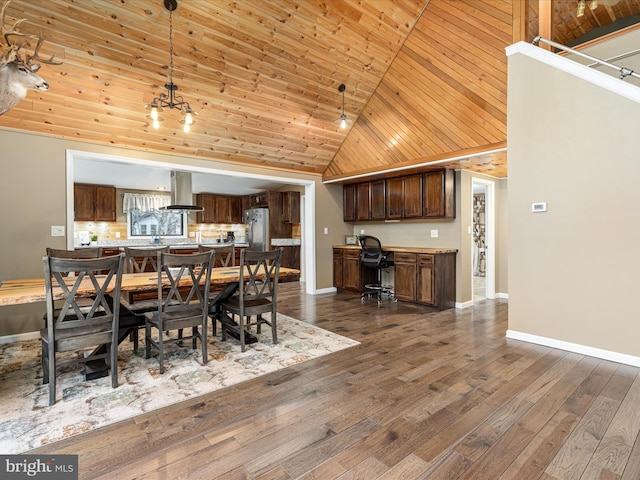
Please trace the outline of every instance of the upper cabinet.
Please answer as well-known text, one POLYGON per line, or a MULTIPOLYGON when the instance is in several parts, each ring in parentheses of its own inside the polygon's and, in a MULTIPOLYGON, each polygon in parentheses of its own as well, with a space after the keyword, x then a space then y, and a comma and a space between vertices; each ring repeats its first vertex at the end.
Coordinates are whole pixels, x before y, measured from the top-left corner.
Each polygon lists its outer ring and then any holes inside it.
POLYGON ((344 185, 343 190, 343 218, 345 222, 349 222, 356 221, 356 184, 350 184, 348 185, 344 185))
POLYGON ((385 180, 378 180, 356 184, 356 220, 385 220, 385 195, 386 185, 385 180))
POLYGON ((288 223, 300 223, 300 192, 294 191, 288 191, 286 192, 282 192, 282 221, 288 223))
POLYGON ((116 221, 116 191, 115 187, 110 186, 83 184, 74 184, 74 220, 79 221, 116 221))
POLYGON ((343 188, 344 221, 350 222, 357 221, 394 220, 428 218, 455 218, 455 182, 453 170, 438 170, 435 171, 346 185, 343 188))
POLYGON ((196 194, 196 199, 197 205, 203 207, 204 211, 198 213, 197 220, 198 223, 221 223, 225 224, 234 223, 242 223, 242 197, 220 195, 204 193, 196 194))
POLYGON ((424 188, 423 205, 424 203, 424 216, 430 218, 455 218, 455 179, 453 170, 441 170, 443 171, 428 172, 424 174, 423 184, 424 188))

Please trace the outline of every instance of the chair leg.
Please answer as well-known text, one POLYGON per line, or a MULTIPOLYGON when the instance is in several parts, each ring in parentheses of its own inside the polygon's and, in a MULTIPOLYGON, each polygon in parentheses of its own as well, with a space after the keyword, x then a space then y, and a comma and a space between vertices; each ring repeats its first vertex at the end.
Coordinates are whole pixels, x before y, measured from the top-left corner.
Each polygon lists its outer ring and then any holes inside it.
POLYGON ((244 316, 240 315, 238 316, 239 334, 239 339, 241 347, 241 352, 245 352, 245 335, 244 316))
POLYGON ((151 354, 151 328, 150 324, 146 323, 145 328, 145 359, 149 359, 151 354))
POLYGON ((203 364, 208 363, 208 353, 207 349, 208 345, 207 336, 208 318, 205 318, 202 325, 202 333, 198 336, 200 337, 203 359, 203 364))
POLYGON ((277 314, 275 310, 272 312, 271 319, 272 339, 273 343, 276 344, 278 343, 277 334, 277 320, 276 318, 277 314))
POLYGON ((160 374, 164 374, 164 358, 163 337, 163 332, 161 328, 158 328, 158 342, 159 358, 160 366, 159 370, 160 374))
MULTIPOLYGON (((118 377, 117 354, 117 344, 116 342, 115 346, 113 342, 108 345, 110 356, 110 366, 111 372, 112 388, 118 388, 118 377)), ((137 334, 137 328, 136 331, 137 334)), ((117 338, 116 341, 117 342, 117 338)))
POLYGON ((43 384, 48 384, 49 382, 48 356, 48 345, 45 341, 41 341, 42 354, 41 355, 41 360, 43 376, 43 384))
POLYGON ((48 347, 48 359, 49 393, 49 406, 55 405, 56 388, 55 365, 55 349, 52 347, 48 347))

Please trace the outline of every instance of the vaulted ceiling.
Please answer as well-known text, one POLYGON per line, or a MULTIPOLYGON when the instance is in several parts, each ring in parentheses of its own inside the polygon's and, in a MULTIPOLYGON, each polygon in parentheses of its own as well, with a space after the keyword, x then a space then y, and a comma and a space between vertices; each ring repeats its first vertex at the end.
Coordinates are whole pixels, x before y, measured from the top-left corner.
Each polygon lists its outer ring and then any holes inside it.
MULTIPOLYGON (((144 106, 166 90, 170 67, 169 12, 161 0, 12 0, 7 9, 5 28, 25 17, 21 31, 43 35, 42 57, 54 54, 63 61, 62 65, 44 65, 39 72, 51 86, 48 91, 32 91, 15 108, 0 117, 0 128, 15 129, 88 142, 319 175, 331 180, 388 169, 435 163, 506 176, 506 46, 514 42, 514 6, 510 0, 179 0, 173 15, 173 80, 179 87, 178 93, 199 113, 190 133, 183 133, 180 111, 165 108, 160 129, 153 129, 144 106), (335 122, 343 111, 339 84, 345 84, 345 114, 355 123, 344 131, 335 122)), ((616 0, 601 0, 600 6, 610 17, 629 13, 609 4, 616 0)), ((536 1, 527 1, 520 14, 530 19, 537 17, 536 1)), ((556 11, 573 11, 577 2, 555 2, 556 11)), ((640 10, 637 0, 619 0, 629 12, 640 10)), ((598 18, 596 9, 583 20, 598 18)))

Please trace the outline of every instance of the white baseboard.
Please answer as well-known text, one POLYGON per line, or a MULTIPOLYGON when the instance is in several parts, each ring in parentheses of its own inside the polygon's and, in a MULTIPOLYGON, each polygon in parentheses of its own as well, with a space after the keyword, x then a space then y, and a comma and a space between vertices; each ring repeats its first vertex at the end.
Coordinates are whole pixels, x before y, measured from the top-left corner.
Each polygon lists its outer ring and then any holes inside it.
POLYGON ((0 337, 0 344, 4 344, 11 343, 19 341, 33 340, 39 338, 40 334, 37 330, 34 332, 28 332, 19 334, 3 336, 0 337))
POLYGON ((509 296, 508 297, 508 293, 502 293, 498 292, 495 294, 495 298, 499 299, 503 299, 508 300, 509 296))
POLYGON ((327 287, 329 288, 317 289, 312 293, 315 295, 331 293, 335 293, 337 292, 337 288, 335 287, 327 287))
POLYGON ((640 367, 640 357, 633 356, 616 352, 601 349, 559 340, 525 333, 512 330, 507 330, 506 335, 507 338, 538 344, 559 349, 616 362, 633 366, 640 367))
POLYGON ((462 309, 472 307, 474 303, 473 300, 469 300, 471 301, 463 302, 455 302, 454 307, 456 309, 462 309))

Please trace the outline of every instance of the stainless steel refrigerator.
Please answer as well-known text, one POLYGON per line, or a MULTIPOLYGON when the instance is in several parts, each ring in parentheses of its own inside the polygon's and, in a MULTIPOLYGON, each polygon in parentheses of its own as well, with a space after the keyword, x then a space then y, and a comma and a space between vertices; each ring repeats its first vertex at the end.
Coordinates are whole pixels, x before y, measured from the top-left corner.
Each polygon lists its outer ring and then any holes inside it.
POLYGON ((269 210, 266 208, 254 208, 245 211, 245 223, 247 226, 247 240, 250 250, 259 251, 266 251, 270 250, 269 228, 269 210))

